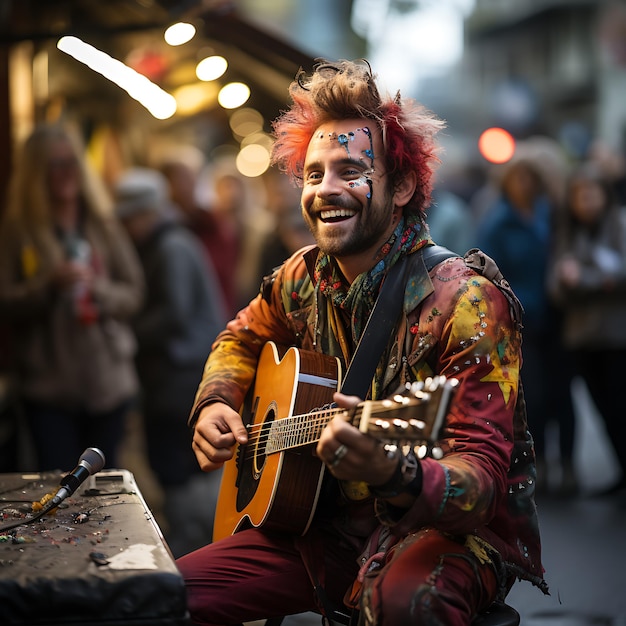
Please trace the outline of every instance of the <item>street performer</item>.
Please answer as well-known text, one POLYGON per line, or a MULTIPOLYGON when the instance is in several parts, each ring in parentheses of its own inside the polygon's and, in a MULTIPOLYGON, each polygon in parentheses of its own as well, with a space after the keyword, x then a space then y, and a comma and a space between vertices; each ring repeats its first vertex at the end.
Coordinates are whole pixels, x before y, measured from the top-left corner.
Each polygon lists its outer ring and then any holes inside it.
POLYGON ((533 441, 527 427, 521 382, 521 306, 492 261, 476 250, 432 265, 427 256, 432 245, 426 221, 438 151, 436 136, 444 124, 415 101, 381 94, 367 62, 321 62, 308 75, 301 71, 290 87, 292 106, 274 122, 273 162, 302 186, 301 205, 303 215, 317 243, 294 254, 265 281, 258 296, 220 333, 208 358, 190 418, 194 451, 202 470, 212 471, 232 462, 237 448, 244 448, 252 435, 240 410, 255 379, 260 356, 267 342, 336 357, 347 370, 384 283, 398 263, 405 269, 397 321, 385 331, 388 340, 364 396, 373 401, 386 399, 408 384, 438 376, 459 381, 437 444, 442 454, 421 457, 401 447, 394 452, 345 418, 365 398, 335 392, 340 412, 327 423, 312 451, 326 467, 313 519, 303 533, 262 525, 245 526, 178 560, 187 588, 192 622, 203 626, 232 624, 307 611, 328 612, 330 606, 357 608, 360 623, 390 626, 467 626, 496 600, 503 600, 516 579, 526 579, 547 593, 540 556, 540 539, 534 499, 535 475, 533 441))

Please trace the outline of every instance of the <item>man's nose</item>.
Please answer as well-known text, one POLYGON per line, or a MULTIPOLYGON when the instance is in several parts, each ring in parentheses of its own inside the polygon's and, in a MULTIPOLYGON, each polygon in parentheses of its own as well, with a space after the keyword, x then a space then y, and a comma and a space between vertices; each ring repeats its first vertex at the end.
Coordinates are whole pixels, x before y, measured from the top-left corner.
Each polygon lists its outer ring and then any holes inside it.
POLYGON ((321 198, 326 198, 341 194, 343 192, 345 184, 341 178, 331 172, 326 172, 321 180, 316 187, 316 195, 321 198))

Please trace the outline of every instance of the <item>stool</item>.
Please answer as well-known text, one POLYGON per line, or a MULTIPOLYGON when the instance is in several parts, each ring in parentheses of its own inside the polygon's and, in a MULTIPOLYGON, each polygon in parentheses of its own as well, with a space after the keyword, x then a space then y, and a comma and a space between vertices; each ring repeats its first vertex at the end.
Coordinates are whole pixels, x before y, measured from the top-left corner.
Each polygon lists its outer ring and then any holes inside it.
MULTIPOLYGON (((476 617, 471 626, 519 626, 520 622, 520 614, 511 606, 501 602, 494 602, 488 610, 476 617)), ((330 624, 335 625, 344 625, 348 626, 350 624, 351 616, 348 612, 334 611, 330 618, 330 624)), ((280 626, 284 620, 284 616, 267 619, 264 626, 280 626)))
POLYGON ((487 611, 476 617, 471 626, 519 626, 520 622, 520 614, 511 606, 501 602, 494 602, 487 611))

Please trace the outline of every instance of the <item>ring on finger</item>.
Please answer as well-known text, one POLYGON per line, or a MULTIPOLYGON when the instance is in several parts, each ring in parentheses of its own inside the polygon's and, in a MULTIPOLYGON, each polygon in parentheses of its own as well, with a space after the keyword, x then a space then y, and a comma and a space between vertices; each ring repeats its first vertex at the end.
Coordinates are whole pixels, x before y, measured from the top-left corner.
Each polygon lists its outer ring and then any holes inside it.
POLYGON ((349 448, 342 443, 336 450, 330 463, 331 469, 336 467, 347 453, 349 448))

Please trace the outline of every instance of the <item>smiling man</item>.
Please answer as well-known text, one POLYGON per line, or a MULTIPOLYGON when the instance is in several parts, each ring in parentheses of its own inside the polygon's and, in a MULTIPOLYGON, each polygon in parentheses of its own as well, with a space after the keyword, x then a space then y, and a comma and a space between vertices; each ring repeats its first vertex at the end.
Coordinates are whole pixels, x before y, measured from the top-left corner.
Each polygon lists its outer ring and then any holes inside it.
POLYGON ((321 250, 335 258, 347 281, 351 283, 359 274, 370 269, 372 260, 390 237, 402 216, 402 209, 412 194, 415 186, 415 176, 409 173, 397 191, 388 190, 385 181, 382 141, 379 130, 375 127, 373 132, 368 126, 362 126, 364 119, 350 119, 343 121, 326 122, 318 128, 311 139, 305 159, 302 200, 303 215, 321 250))
POLYGON ((429 258, 430 240, 426 219, 437 158, 435 136, 443 124, 415 101, 380 96, 368 64, 346 62, 320 63, 309 77, 301 72, 291 86, 292 107, 276 120, 273 160, 302 188, 302 213, 317 243, 296 253, 264 281, 259 294, 218 337, 209 356, 190 417, 195 455, 204 471, 225 467, 215 526, 226 526, 215 542, 177 561, 186 581, 191 616, 196 625, 223 625, 312 610, 327 611, 329 606, 357 608, 360 624, 462 626, 507 594, 516 579, 526 579, 545 591, 534 495, 534 452, 526 421, 521 384, 521 325, 517 300, 497 271, 484 274, 475 269, 490 261, 480 254, 433 263, 429 258), (313 354, 349 366, 388 273, 403 267, 402 308, 393 328, 377 328, 389 340, 368 387, 368 399, 381 402, 409 384, 439 375, 459 381, 437 443, 441 456, 418 455, 409 447, 385 446, 372 430, 347 418, 381 405, 359 403, 359 398, 334 393, 335 410, 315 397, 305 413, 287 417, 296 404, 295 390, 340 377, 326 361, 313 374, 304 368, 313 354), (313 506, 298 525, 301 515, 313 473, 313 506), (292 464, 293 457, 319 463, 319 474, 292 464), (252 417, 244 424, 242 407, 252 385, 252 417), (290 481, 289 489, 265 477, 270 470, 290 481), (282 393, 293 377, 294 395, 282 393), (288 357, 297 364, 284 376, 288 357), (277 374, 266 373, 275 362, 277 374))

